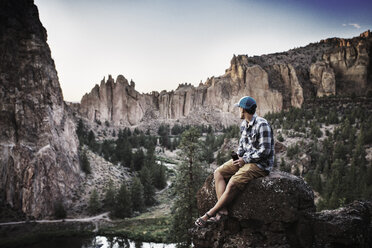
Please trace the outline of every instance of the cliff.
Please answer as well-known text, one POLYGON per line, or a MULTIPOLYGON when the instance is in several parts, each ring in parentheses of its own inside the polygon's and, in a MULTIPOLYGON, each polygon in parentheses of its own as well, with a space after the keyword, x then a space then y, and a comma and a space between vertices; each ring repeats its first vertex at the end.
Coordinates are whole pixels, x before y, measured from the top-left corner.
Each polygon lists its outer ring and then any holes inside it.
POLYGON ((75 125, 69 112, 64 102, 55 67, 50 50, 46 42, 47 34, 39 20, 38 11, 32 0, 20 0, 16 1, 0 1, 0 97, 0 199, 2 203, 36 218, 52 215, 54 210, 54 203, 62 199, 67 208, 72 204, 71 195, 81 180, 80 175, 79 160, 77 152, 78 142, 75 132, 75 125))
MULTIPOLYGON (((228 207, 229 213, 228 219, 220 223, 209 224, 204 228, 196 227, 189 230, 195 247, 212 247, 216 248, 225 247, 235 247, 239 248, 248 247, 370 247, 372 230, 372 202, 355 202, 344 208, 330 211, 315 212, 314 197, 311 188, 300 178, 284 172, 272 172, 269 176, 253 180, 245 188, 228 207)), ((198 208, 201 216, 216 203, 216 199, 213 176, 211 175, 199 191, 197 196, 198 208)))
POLYGON ((145 124, 156 119, 160 121, 180 121, 188 124, 205 123, 224 126, 232 124, 237 120, 236 111, 233 106, 242 96, 249 95, 255 98, 258 103, 258 112, 261 116, 268 112, 275 112, 292 107, 301 107, 306 101, 311 101, 317 97, 334 95, 345 96, 355 95, 362 96, 372 92, 372 71, 371 66, 372 54, 372 38, 369 30, 356 37, 349 39, 332 38, 281 53, 250 57, 246 55, 233 56, 229 67, 222 76, 209 78, 206 82, 195 87, 190 84, 182 84, 174 91, 153 92, 149 94, 141 94, 135 90, 134 82, 129 83, 121 74, 115 81, 109 76, 108 80, 102 79, 100 86, 96 85, 91 92, 83 96, 79 109, 80 114, 92 121, 98 120, 102 122, 108 121, 115 125, 133 126, 145 124))

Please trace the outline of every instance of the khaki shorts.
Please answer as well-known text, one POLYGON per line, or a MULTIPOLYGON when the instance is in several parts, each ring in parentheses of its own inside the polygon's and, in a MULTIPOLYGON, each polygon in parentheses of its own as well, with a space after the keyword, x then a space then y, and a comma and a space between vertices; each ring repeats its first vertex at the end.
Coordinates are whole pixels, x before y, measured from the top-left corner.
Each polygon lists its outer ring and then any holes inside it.
POLYGON ((234 167, 233 160, 231 159, 216 169, 217 172, 218 170, 225 179, 229 179, 230 177, 230 181, 234 181, 234 182, 241 191, 244 187, 250 180, 268 175, 270 173, 260 168, 254 163, 248 163, 241 167, 235 166, 234 167))

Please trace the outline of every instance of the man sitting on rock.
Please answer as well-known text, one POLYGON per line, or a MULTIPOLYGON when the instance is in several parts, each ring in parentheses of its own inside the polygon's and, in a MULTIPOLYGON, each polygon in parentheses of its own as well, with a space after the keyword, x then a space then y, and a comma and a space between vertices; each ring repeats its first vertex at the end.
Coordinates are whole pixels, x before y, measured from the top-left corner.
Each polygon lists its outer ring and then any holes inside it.
POLYGON ((257 106, 255 100, 249 96, 245 96, 234 106, 239 107, 241 118, 243 121, 240 128, 241 136, 239 141, 238 156, 236 160, 231 159, 215 170, 214 174, 216 195, 218 200, 214 207, 209 210, 201 217, 196 220, 195 225, 201 227, 205 226, 207 222, 219 222, 227 217, 228 212, 226 206, 231 202, 234 197, 250 180, 268 175, 273 166, 274 158, 274 144, 273 133, 270 125, 264 118, 257 116, 256 111, 257 106), (226 179, 230 179, 226 185, 226 179))

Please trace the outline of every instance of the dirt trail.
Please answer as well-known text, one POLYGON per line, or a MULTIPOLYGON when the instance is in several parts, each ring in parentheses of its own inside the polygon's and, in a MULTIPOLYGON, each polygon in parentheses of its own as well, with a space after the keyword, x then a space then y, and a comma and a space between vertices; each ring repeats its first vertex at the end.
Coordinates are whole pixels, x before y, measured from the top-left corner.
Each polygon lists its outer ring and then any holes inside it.
POLYGON ((90 217, 82 218, 67 219, 51 220, 42 220, 26 221, 10 222, 0 223, 0 226, 5 225, 10 225, 23 224, 32 222, 33 223, 49 223, 68 222, 96 222, 101 220, 110 221, 112 220, 109 217, 109 212, 106 212, 99 215, 90 217))

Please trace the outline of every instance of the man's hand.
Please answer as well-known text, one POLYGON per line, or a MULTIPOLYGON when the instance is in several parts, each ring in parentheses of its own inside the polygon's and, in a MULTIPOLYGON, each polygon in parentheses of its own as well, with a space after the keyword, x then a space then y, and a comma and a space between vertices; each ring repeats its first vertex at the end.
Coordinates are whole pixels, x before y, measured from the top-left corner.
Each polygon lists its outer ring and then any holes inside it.
POLYGON ((234 161, 233 162, 234 165, 239 167, 240 169, 245 163, 245 162, 240 156, 239 159, 234 161))

